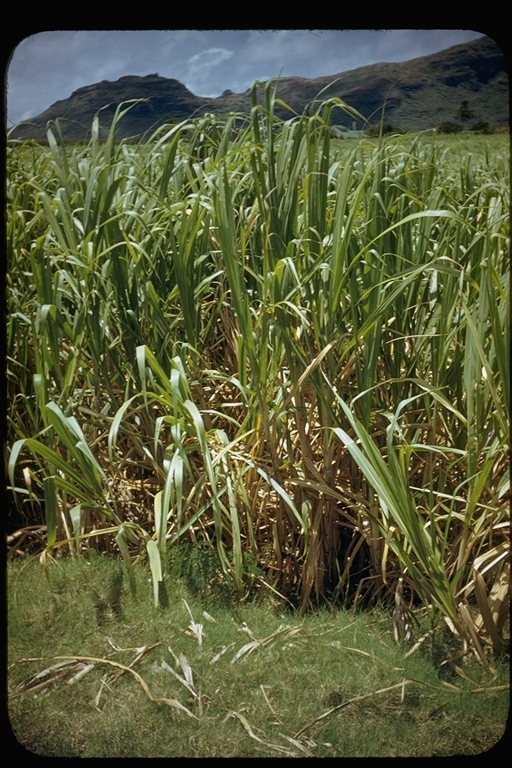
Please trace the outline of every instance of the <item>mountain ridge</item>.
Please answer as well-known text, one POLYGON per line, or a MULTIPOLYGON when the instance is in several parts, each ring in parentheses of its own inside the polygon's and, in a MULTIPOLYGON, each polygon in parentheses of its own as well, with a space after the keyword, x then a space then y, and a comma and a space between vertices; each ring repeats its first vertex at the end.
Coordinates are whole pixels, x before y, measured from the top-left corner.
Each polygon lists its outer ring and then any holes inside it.
MULTIPOLYGON (((463 101, 467 102, 476 120, 483 120, 495 126, 509 126, 509 76, 505 57, 500 47, 490 38, 483 36, 471 42, 451 47, 440 52, 398 63, 381 63, 368 65, 344 72, 310 79, 291 76, 271 79, 276 86, 276 96, 287 104, 293 112, 277 106, 275 114, 286 119, 295 112, 300 114, 321 94, 321 100, 337 96, 363 115, 366 123, 355 121, 355 127, 359 128, 379 122, 383 114, 386 121, 405 131, 416 131, 436 127, 440 122, 453 119, 455 109, 463 101)), ((39 115, 14 127, 9 135, 13 138, 45 138, 47 122, 60 118, 63 135, 71 139, 87 139, 94 116, 99 112, 102 130, 107 131, 118 104, 134 99, 142 99, 123 118, 118 127, 118 137, 142 136, 166 123, 173 123, 209 112, 224 114, 231 112, 249 113, 251 106, 250 88, 241 93, 233 93, 228 89, 216 98, 197 96, 178 80, 153 73, 143 76, 125 75, 113 82, 105 80, 76 89, 67 99, 59 100, 39 115)), ((339 109, 333 112, 333 123, 346 126, 354 121, 339 109)), ((258 86, 258 101, 262 101, 263 84, 258 86)))

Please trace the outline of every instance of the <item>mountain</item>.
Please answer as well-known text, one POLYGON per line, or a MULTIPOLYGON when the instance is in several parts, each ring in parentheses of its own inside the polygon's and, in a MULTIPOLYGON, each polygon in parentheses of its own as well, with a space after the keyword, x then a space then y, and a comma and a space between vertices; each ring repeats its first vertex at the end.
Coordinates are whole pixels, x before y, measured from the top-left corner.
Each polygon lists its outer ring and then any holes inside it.
MULTIPOLYGON (((466 100, 475 120, 483 120, 494 126, 509 126, 509 78, 507 64, 502 51, 492 39, 484 36, 466 44, 455 46, 439 53, 399 63, 379 63, 339 74, 310 79, 295 77, 275 78, 277 96, 299 114, 318 98, 340 97, 363 116, 369 125, 380 122, 385 104, 385 121, 405 131, 416 131, 436 127, 440 122, 453 119, 456 107, 466 100)), ((105 81, 78 89, 67 99, 56 102, 41 114, 13 129, 12 138, 44 138, 47 122, 61 117, 62 133, 70 139, 87 139, 94 115, 99 112, 102 131, 108 129, 116 108, 121 102, 133 99, 143 99, 124 116, 118 127, 118 137, 142 136, 166 123, 173 123, 209 112, 223 115, 233 111, 248 113, 251 105, 250 89, 238 95, 227 90, 218 98, 207 98, 194 95, 179 81, 152 74, 145 76, 125 76, 114 82, 105 81)), ((362 121, 353 126, 352 121, 341 109, 333 112, 333 123, 362 129, 362 121)), ((278 107, 275 113, 284 118, 290 118, 293 113, 278 107)), ((264 86, 258 86, 258 93, 262 94, 264 86)))

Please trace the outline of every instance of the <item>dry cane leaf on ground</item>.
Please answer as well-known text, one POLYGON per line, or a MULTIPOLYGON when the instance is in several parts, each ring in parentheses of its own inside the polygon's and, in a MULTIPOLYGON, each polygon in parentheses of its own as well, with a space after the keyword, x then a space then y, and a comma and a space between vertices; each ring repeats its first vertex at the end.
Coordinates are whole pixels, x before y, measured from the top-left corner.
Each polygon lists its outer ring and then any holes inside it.
POLYGON ((151 692, 147 684, 141 676, 131 668, 114 661, 95 657, 81 657, 76 656, 72 657, 65 657, 59 656, 54 658, 69 660, 70 663, 77 662, 88 662, 94 664, 104 664, 109 665, 126 672, 130 673, 138 682, 150 700, 156 703, 162 703, 180 710, 184 712, 190 717, 194 719, 199 719, 191 711, 177 700, 163 697, 154 697, 151 692))

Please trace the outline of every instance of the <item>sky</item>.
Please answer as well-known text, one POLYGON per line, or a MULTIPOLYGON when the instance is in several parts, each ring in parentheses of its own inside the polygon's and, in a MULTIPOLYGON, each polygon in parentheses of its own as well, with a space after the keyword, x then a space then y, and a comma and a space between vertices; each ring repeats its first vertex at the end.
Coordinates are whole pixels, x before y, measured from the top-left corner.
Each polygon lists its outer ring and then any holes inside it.
POLYGON ((51 31, 38 33, 22 40, 13 51, 7 70, 7 127, 37 115, 59 100, 68 98, 78 88, 105 80, 114 81, 125 75, 147 75, 155 72, 164 77, 177 79, 197 96, 217 97, 227 88, 235 93, 247 90, 255 79, 264 81, 277 76, 296 76, 310 78, 336 74, 374 63, 402 61, 431 54, 480 37, 482 32, 468 30, 277 30, 273 31, 239 30, 51 31))

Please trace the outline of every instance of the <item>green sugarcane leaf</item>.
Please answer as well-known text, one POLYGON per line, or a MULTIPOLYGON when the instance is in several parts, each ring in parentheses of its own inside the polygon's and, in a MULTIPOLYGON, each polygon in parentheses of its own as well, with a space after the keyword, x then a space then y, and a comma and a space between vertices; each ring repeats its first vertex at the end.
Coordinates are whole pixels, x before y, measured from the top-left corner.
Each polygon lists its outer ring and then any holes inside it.
POLYGON ((157 608, 159 604, 159 592, 160 588, 159 585, 163 578, 162 571, 160 552, 158 545, 153 539, 146 540, 146 547, 149 559, 151 572, 152 576, 154 596, 154 604, 157 608))
POLYGON ((80 543, 81 521, 81 504, 79 504, 74 506, 69 510, 69 514, 71 519, 73 531, 75 538, 77 553, 80 553, 80 543))

